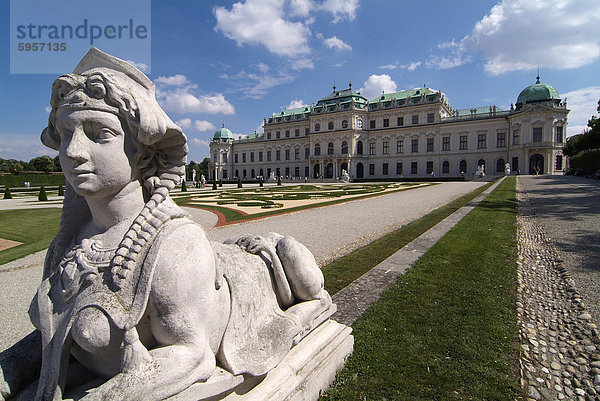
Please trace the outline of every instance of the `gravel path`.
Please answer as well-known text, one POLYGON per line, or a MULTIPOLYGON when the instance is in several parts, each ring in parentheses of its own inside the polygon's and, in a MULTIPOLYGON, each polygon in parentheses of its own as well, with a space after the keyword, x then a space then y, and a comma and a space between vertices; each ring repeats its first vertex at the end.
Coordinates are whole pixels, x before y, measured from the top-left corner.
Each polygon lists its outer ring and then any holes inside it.
POLYGON ((319 265, 323 265, 360 247, 412 221, 421 217, 486 183, 484 182, 450 182, 426 187, 413 189, 375 197, 275 216, 250 222, 208 229, 207 234, 209 239, 220 242, 244 233, 251 233, 261 235, 274 232, 293 237, 308 247, 314 255, 319 265))
MULTIPOLYGON (((209 239, 220 242, 226 239, 246 233, 261 234, 276 232, 294 237, 310 249, 319 264, 323 265, 398 228, 475 189, 486 182, 450 182, 436 185, 323 207, 285 214, 238 224, 215 228, 216 218, 213 213, 197 209, 192 210, 192 218, 205 228, 209 239)), ((41 278, 42 265, 45 252, 42 251, 23 259, 0 266, 0 319, 6 323, 0 333, 0 352, 28 333, 33 329, 26 312, 41 278)))

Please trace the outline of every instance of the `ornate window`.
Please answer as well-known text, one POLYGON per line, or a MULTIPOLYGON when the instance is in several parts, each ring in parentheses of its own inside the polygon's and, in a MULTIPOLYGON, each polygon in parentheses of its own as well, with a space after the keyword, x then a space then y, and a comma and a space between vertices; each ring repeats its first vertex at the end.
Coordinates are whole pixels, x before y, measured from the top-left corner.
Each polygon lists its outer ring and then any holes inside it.
POLYGON ((363 145, 362 141, 357 141, 356 154, 362 155, 363 153, 363 145))
POLYGON ((506 134, 504 133, 497 133, 497 147, 500 148, 506 147, 506 134))
POLYGON ((348 128, 348 120, 343 120, 342 123, 342 128, 344 129, 348 128))
POLYGON ((341 153, 344 154, 348 154, 348 145, 347 141, 343 141, 341 147, 341 153))
POLYGON ((333 122, 329 122, 328 125, 328 130, 333 130, 334 128, 334 124, 333 122))
POLYGON ((329 155, 333 155, 334 153, 334 146, 332 142, 330 142, 329 144, 328 142, 328 146, 327 153, 329 155))
POLYGON ((320 144, 316 143, 318 144, 315 144, 314 149, 314 154, 315 156, 319 156, 320 154, 320 144))
POLYGON ((315 130, 316 132, 320 131, 320 124, 318 123, 316 124, 315 125, 315 130))
POLYGON ((533 142, 542 142, 543 131, 542 127, 534 127, 533 130, 533 142))

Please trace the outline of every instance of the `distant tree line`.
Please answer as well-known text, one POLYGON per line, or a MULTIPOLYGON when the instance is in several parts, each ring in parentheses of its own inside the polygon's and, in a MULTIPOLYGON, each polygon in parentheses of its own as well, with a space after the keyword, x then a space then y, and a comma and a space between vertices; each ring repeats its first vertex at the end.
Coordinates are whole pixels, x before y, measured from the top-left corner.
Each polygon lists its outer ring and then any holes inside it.
POLYGON ((43 156, 35 157, 28 162, 12 159, 4 159, 0 158, 0 172, 18 174, 25 171, 39 171, 48 173, 51 172, 58 172, 62 171, 58 156, 54 158, 45 155, 43 156))
MULTIPOLYGON (((571 157, 583 152, 587 152, 591 151, 600 150, 600 117, 592 116, 587 125, 588 127, 583 133, 572 137, 568 140, 563 148, 563 153, 567 156, 571 157)), ((600 113, 600 101, 599 99, 597 111, 600 113)))

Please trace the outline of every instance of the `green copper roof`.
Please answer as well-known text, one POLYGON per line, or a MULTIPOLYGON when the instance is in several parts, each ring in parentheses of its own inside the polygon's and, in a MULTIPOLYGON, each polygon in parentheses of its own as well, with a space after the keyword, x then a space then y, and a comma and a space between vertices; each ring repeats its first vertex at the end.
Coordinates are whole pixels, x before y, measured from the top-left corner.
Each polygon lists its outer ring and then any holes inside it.
POLYGON ((273 115, 275 117, 283 117, 295 115, 299 115, 310 112, 310 106, 304 106, 299 108, 287 109, 273 115))
POLYGON ((547 84, 540 83, 540 79, 538 75, 536 83, 525 88, 519 95, 517 100, 517 104, 521 103, 522 104, 533 103, 541 101, 554 100, 561 100, 560 96, 557 90, 553 87, 547 84))
POLYGON ((228 140, 233 139, 233 135, 232 133, 229 129, 225 128, 223 123, 223 127, 219 129, 214 133, 213 140, 219 140, 224 142, 228 140))
POLYGON ((367 103, 367 99, 358 92, 353 91, 350 84, 350 88, 342 90, 336 90, 335 85, 333 92, 327 96, 321 99, 317 102, 317 106, 327 105, 339 103, 352 102, 364 104, 367 103))
POLYGON ((404 100, 409 99, 415 97, 419 97, 423 96, 434 95, 439 92, 433 90, 429 88, 414 88, 416 89, 402 91, 398 92, 389 93, 385 93, 377 97, 370 100, 369 103, 373 103, 389 101, 394 100, 404 100))

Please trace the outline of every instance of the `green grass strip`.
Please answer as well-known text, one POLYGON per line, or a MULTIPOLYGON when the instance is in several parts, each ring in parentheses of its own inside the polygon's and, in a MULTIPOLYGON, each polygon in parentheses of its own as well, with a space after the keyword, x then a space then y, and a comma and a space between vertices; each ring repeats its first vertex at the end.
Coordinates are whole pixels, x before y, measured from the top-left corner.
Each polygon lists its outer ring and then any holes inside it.
POLYGON ((413 267, 382 295, 381 299, 354 323, 355 350, 324 399, 341 400, 511 400, 520 399, 521 393, 518 383, 518 354, 517 347, 518 331, 515 308, 517 283, 516 266, 516 218, 515 177, 509 177, 486 199, 425 254, 413 267))
POLYGON ((382 237, 330 263, 322 268, 325 279, 325 288, 333 295, 359 277, 409 243, 472 200, 486 190, 493 183, 488 183, 417 220, 410 223, 389 234, 382 237))
POLYGON ((59 229, 60 221, 61 209, 57 208, 43 208, 41 209, 7 210, 0 211, 0 238, 22 242, 23 244, 15 247, 0 251, 0 265, 47 248, 59 229))

